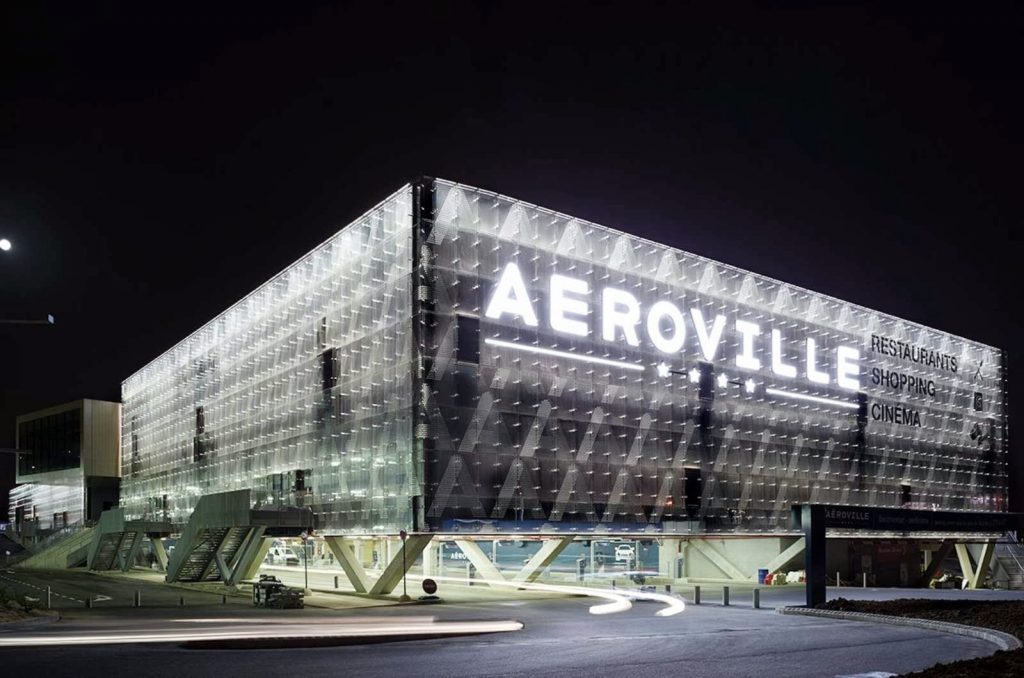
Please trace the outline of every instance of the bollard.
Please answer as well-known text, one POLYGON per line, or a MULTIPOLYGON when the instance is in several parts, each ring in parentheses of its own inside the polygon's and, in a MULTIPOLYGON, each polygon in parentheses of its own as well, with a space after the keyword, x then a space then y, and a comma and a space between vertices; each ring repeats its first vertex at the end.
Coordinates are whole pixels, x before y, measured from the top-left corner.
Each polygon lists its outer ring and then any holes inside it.
POLYGON ((141 591, 137 589, 134 593, 133 607, 141 607, 141 591))
POLYGON ((757 587, 753 591, 753 605, 754 609, 760 609, 760 591, 757 587))
POLYGON ((665 586, 665 590, 666 594, 671 594, 672 588, 671 584, 666 584, 665 586))
POLYGON ((701 605, 701 587, 698 585, 694 587, 694 605, 701 605))
POLYGON ((92 608, 92 598, 91 596, 87 596, 87 597, 84 602, 85 602, 85 606, 88 610, 92 608))
POLYGON ((185 605, 184 597, 180 595, 179 600, 179 605, 180 607, 184 607, 185 605))
POLYGON ((837 570, 836 577, 836 587, 840 587, 841 585, 840 574, 837 570))
POLYGON ((867 588, 868 586, 868 577, 867 572, 863 572, 863 588, 867 588))
POLYGON ((226 594, 223 594, 222 597, 222 604, 227 604, 227 598, 226 594))
POLYGON ((337 576, 334 576, 334 588, 337 589, 339 588, 339 576, 335 575, 337 576))
POLYGON ((723 606, 729 606, 730 602, 729 601, 729 587, 724 585, 723 590, 723 595, 722 602, 723 606))
POLYGON ((51 609, 52 598, 51 597, 51 587, 47 585, 46 590, 46 609, 51 609))

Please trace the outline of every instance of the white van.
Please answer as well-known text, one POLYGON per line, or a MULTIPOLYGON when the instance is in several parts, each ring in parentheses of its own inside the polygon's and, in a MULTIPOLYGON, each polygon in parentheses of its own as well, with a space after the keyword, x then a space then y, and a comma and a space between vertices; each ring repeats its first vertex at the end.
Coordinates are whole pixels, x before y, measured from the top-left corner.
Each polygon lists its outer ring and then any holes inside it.
POLYGON ((295 552, 291 548, 283 546, 272 546, 268 552, 264 562, 273 565, 299 565, 300 560, 295 552))

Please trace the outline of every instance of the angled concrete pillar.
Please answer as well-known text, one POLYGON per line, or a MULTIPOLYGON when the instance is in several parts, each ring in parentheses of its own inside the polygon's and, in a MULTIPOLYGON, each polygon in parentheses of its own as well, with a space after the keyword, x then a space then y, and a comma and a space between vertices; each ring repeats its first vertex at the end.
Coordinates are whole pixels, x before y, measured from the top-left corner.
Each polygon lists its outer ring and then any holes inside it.
POLYGON ((255 571, 251 575, 247 574, 253 567, 255 559, 255 567, 257 571, 270 545, 270 540, 264 539, 266 526, 257 526, 250 529, 243 543, 238 550, 231 562, 227 563, 230 573, 225 579, 227 585, 235 586, 240 582, 255 576, 255 571))
POLYGON ((262 536, 258 539, 254 540, 252 544, 252 555, 247 564, 242 564, 238 569, 238 578, 236 582, 248 580, 255 578, 272 544, 272 539, 262 536))
POLYGON ((155 557, 160 570, 166 572, 168 562, 168 558, 163 538, 157 537, 151 537, 151 543, 155 557))
POLYGON ((764 566, 770 573, 776 572, 804 552, 806 542, 805 538, 801 537, 771 560, 764 566))
POLYGON ((923 586, 928 586, 930 582, 941 568, 943 562, 954 548, 955 544, 954 540, 943 540, 937 550, 930 554, 928 562, 922 574, 920 584, 923 586))
POLYGON ((482 579, 497 582, 505 581, 504 577, 489 557, 479 546, 475 541, 467 540, 455 540, 456 544, 476 569, 482 579))
POLYGON ((970 548, 968 544, 956 543, 956 551, 964 576, 964 589, 976 589, 984 584, 990 568, 996 544, 995 540, 983 542, 977 550, 977 561, 976 565, 972 563, 970 548))
POLYGON ((517 582, 534 582, 542 573, 573 541, 573 536, 544 540, 540 549, 512 579, 517 582))
POLYGON ((373 587, 373 582, 366 572, 361 561, 353 547, 357 540, 349 539, 339 536, 326 536, 325 541, 338 563, 345 572, 348 579, 357 593, 368 593, 373 587))
POLYGON ((407 570, 411 567, 433 537, 433 534, 414 534, 408 536, 391 560, 386 566, 380 576, 369 591, 370 595, 385 595, 391 593, 401 581, 407 570))
POLYGON ((440 542, 435 540, 431 540, 426 547, 423 553, 423 573, 424 577, 431 577, 439 575, 438 568, 438 558, 440 550, 440 542))
POLYGON ((731 579, 748 581, 752 578, 746 575, 734 565, 723 555, 703 539, 693 539, 688 543, 703 555, 731 579))
POLYGON ((140 532, 124 533, 127 534, 132 534, 134 538, 130 549, 126 557, 122 560, 121 567, 122 572, 127 572, 133 567, 142 546, 144 534, 140 532))
POLYGON ((678 538, 664 538, 659 541, 659 576, 675 579, 680 577, 681 573, 678 571, 680 562, 683 557, 681 551, 682 540, 678 538))

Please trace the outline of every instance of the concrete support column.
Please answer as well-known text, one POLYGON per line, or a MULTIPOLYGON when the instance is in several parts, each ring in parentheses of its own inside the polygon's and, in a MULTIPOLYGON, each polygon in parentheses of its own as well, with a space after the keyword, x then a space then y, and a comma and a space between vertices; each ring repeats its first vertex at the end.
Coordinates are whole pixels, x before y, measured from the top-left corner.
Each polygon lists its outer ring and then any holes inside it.
POLYGON ((512 579, 517 582, 534 582, 553 561, 572 543, 574 537, 562 537, 544 540, 540 549, 512 579))
POLYGON ((159 569, 164 572, 167 572, 168 557, 164 543, 164 538, 154 537, 150 539, 159 569))
POLYGON ((369 591, 370 595, 385 595, 391 593, 400 582, 407 571, 416 561, 433 537, 433 534, 414 534, 408 536, 395 555, 387 564, 380 576, 369 591))
POLYGON ((429 577, 438 576, 439 572, 437 567, 440 548, 440 541, 431 540, 425 548, 423 555, 423 565, 422 570, 424 577, 429 577))
POLYGON ((504 581, 505 579, 495 565, 480 547, 477 542, 469 540, 455 540, 456 544, 476 569, 481 579, 493 581, 504 581))
POLYGON ((996 544, 996 540, 990 540, 978 545, 970 545, 958 542, 955 547, 964 577, 964 589, 975 589, 980 587, 984 584, 990 568, 996 544), (972 563, 970 546, 975 546, 976 565, 972 563))
POLYGON ((266 526, 256 526, 251 528, 235 554, 232 558, 230 563, 226 563, 229 574, 225 576, 225 583, 231 586, 235 586, 240 582, 255 576, 255 571, 249 576, 248 572, 253 569, 254 564, 257 571, 265 556, 271 542, 264 538, 266 526))
POLYGON ((261 535, 259 539, 255 539, 252 543, 252 555, 247 564, 244 564, 238 568, 238 581, 250 580, 255 578, 272 544, 272 539, 266 537, 261 535))
POLYGON ((673 579, 677 579, 682 576, 679 570, 679 565, 682 561, 682 557, 681 550, 682 540, 678 538, 664 538, 659 541, 659 576, 673 579))
POLYGON ((371 578, 367 575, 362 563, 357 557, 352 545, 359 540, 348 539, 340 536, 329 536, 324 538, 339 564, 345 572, 348 579, 358 593, 369 593, 373 586, 371 578))

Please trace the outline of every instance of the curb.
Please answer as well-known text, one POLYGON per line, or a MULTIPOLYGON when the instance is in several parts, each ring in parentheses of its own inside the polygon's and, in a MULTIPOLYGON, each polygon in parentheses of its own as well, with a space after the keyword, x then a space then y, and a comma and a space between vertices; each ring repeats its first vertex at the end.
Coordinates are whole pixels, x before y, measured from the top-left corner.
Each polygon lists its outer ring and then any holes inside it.
POLYGON ((29 619, 0 623, 0 633, 15 631, 25 628, 30 628, 56 622, 62 618, 58 613, 51 615, 42 615, 29 619))
POLYGON ((1010 634, 991 629, 947 622, 915 618, 846 611, 816 609, 793 606, 788 606, 775 609, 778 614, 828 618, 912 627, 954 634, 987 641, 1004 651, 1016 650, 1022 647, 1021 640, 1010 634))

